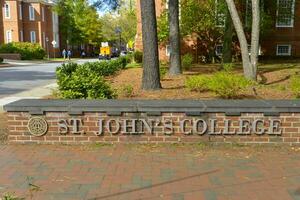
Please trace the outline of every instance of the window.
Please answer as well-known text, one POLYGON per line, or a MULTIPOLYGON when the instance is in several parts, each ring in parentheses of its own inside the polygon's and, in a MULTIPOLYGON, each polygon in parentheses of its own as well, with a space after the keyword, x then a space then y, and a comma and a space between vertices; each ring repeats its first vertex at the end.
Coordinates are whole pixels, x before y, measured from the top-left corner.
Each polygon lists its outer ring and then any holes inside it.
POLYGON ((276 27, 293 27, 294 25, 294 10, 295 0, 277 0, 277 18, 276 27))
POLYGON ((277 45, 277 51, 276 55, 279 56, 291 56, 291 45, 277 45))
POLYGON ((29 19, 30 21, 34 21, 35 19, 35 10, 33 6, 31 4, 29 7, 29 19))
POLYGON ((217 56, 222 56, 223 52, 223 45, 217 45, 215 49, 215 52, 217 56))
POLYGON ((24 40, 24 36, 23 31, 20 31, 20 41, 23 42, 24 40))
POLYGON ((5 17, 6 19, 10 19, 11 15, 10 17, 10 5, 7 3, 4 4, 4 9, 5 17))
POLYGON ((225 26, 225 22, 226 18, 225 17, 224 6, 225 4, 219 2, 223 2, 220 0, 215 0, 216 9, 215 10, 216 26, 219 27, 223 27, 225 26))
POLYGON ((19 18, 21 21, 23 17, 22 4, 19 4, 19 18))
POLYGON ((7 31, 6 32, 6 43, 8 43, 12 42, 12 32, 13 31, 9 30, 7 31))
POLYGON ((170 45, 166 45, 166 56, 170 57, 171 53, 171 49, 170 45))
POLYGON ((30 39, 31 43, 36 43, 36 35, 35 31, 31 31, 30 34, 30 39))
POLYGON ((42 7, 42 21, 45 21, 45 9, 46 8, 42 7))

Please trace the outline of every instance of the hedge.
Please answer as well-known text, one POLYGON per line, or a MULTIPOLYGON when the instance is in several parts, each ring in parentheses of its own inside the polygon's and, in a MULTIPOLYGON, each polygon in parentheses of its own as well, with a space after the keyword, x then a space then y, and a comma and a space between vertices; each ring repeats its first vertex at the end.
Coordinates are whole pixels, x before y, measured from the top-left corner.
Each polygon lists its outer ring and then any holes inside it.
POLYGON ((24 60, 42 59, 45 57, 46 53, 44 49, 38 44, 34 43, 36 44, 25 42, 11 42, 13 43, 9 43, 0 45, 0 53, 17 53, 21 55, 21 59, 24 60))

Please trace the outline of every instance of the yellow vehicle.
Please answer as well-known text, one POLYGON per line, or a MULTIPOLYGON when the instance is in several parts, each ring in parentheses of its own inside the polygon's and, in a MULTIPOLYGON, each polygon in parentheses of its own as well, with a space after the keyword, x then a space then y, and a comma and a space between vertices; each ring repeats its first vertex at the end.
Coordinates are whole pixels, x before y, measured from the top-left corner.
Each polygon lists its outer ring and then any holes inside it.
POLYGON ((107 46, 103 47, 100 47, 100 50, 99 59, 110 59, 111 57, 112 52, 111 47, 107 46))
POLYGON ((108 47, 101 47, 100 50, 100 54, 104 56, 110 56, 111 54, 111 47, 107 46, 108 47))

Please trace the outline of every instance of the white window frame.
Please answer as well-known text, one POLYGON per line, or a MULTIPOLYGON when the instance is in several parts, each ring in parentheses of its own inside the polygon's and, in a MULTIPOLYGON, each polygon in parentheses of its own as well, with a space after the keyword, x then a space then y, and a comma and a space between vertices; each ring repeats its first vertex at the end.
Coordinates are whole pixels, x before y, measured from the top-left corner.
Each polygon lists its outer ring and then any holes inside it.
POLYGON ((10 19, 11 18, 10 5, 9 3, 5 2, 4 5, 4 13, 5 19, 10 19))
POLYGON ((19 7, 19 19, 22 20, 23 18, 23 14, 22 5, 20 2, 19 7))
POLYGON ((279 24, 279 1, 281 0, 277 0, 277 4, 276 17, 276 27, 279 28, 293 28, 294 26, 295 10, 295 0, 292 0, 292 5, 293 3, 291 12, 291 25, 283 25, 279 24))
POLYGON ((31 43, 36 43, 37 42, 36 39, 36 32, 34 31, 30 31, 30 39, 31 43))
POLYGON ((29 19, 30 21, 34 21, 35 19, 35 10, 33 6, 31 5, 29 5, 29 19))
POLYGON ((42 12, 41 10, 42 14, 42 20, 44 23, 45 19, 45 7, 42 7, 42 12))
POLYGON ((291 56, 292 54, 292 45, 290 44, 278 44, 276 48, 276 55, 279 56, 291 56), (280 45, 281 46, 287 46, 289 48, 289 52, 287 53, 280 53, 279 50, 280 45))
POLYGON ((6 40, 5 38, 6 43, 11 43, 12 41, 12 30, 7 30, 6 33, 6 40))
POLYGON ((22 29, 20 32, 20 42, 24 42, 24 34, 22 29))
POLYGON ((170 45, 166 45, 166 56, 169 57, 170 57, 171 53, 171 46, 170 45))

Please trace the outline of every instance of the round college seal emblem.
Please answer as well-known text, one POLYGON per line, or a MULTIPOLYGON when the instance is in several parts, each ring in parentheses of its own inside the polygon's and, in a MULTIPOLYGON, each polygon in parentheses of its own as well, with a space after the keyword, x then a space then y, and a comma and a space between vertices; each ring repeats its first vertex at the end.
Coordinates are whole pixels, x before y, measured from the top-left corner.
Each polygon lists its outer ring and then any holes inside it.
POLYGON ((48 125, 45 119, 41 117, 34 117, 30 119, 28 123, 28 129, 30 133, 34 136, 42 136, 46 133, 48 129, 48 125))

